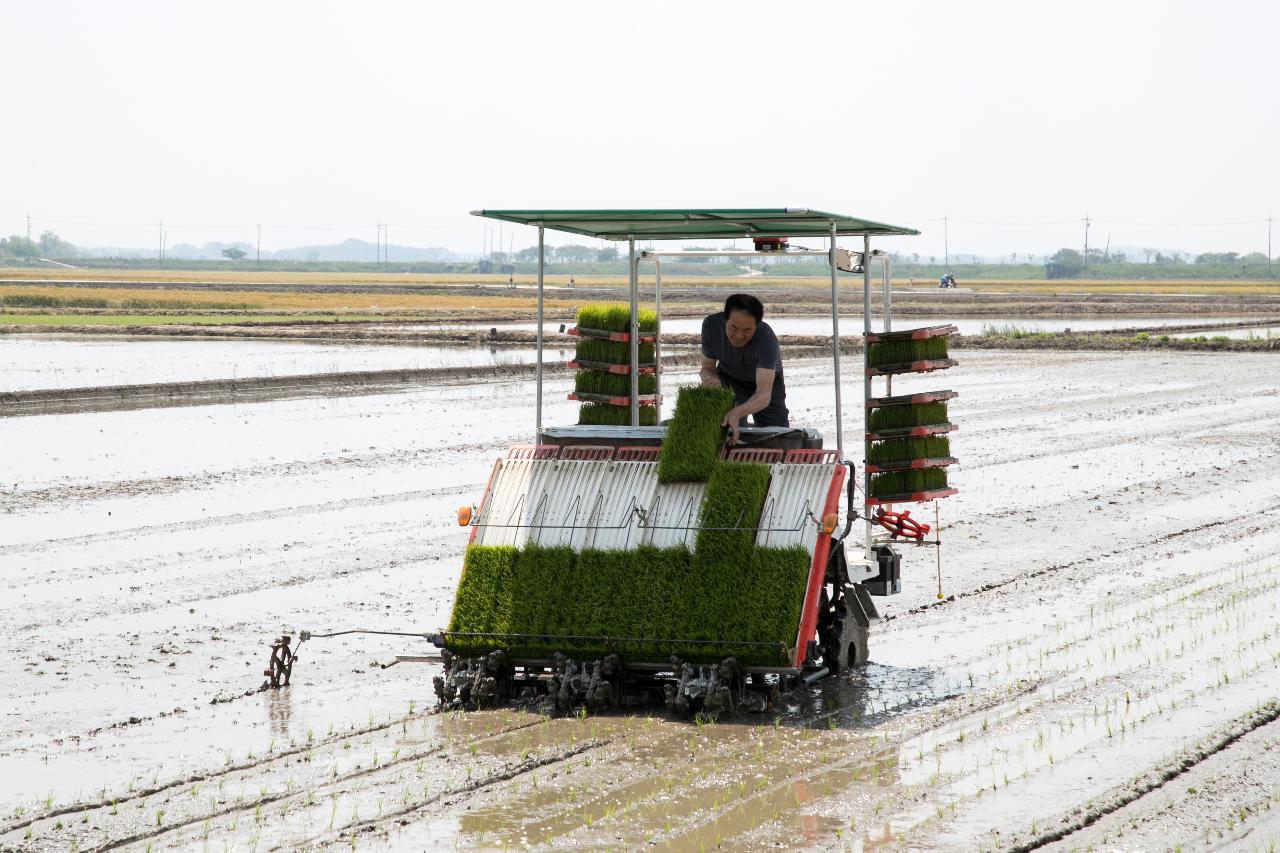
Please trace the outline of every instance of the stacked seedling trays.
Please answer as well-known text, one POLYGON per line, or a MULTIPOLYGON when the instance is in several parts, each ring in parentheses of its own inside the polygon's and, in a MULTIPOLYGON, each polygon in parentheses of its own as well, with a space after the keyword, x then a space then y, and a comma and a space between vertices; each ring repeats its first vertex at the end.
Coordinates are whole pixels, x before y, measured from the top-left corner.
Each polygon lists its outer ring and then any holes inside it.
MULTIPOLYGON (((957 428, 948 420, 947 401, 958 395, 950 390, 867 398, 866 473, 871 477, 866 503, 870 505, 927 501, 957 494, 948 481, 947 469, 958 461, 952 456, 948 434, 957 428)), ((870 334, 866 337, 866 376, 886 377, 889 384, 896 375, 933 372, 954 366, 956 362, 948 357, 948 337, 957 331, 955 326, 947 325, 870 334)))
MULTIPOLYGON (((630 309, 623 305, 588 305, 579 309, 576 326, 567 333, 578 338, 574 360, 568 362, 568 368, 577 370, 574 390, 568 398, 582 402, 578 423, 593 425, 630 425, 631 391, 630 338, 630 309)), ((657 390, 657 369, 655 347, 657 336, 657 317, 653 311, 640 311, 638 319, 640 329, 638 371, 640 425, 656 425, 660 399, 657 390)))

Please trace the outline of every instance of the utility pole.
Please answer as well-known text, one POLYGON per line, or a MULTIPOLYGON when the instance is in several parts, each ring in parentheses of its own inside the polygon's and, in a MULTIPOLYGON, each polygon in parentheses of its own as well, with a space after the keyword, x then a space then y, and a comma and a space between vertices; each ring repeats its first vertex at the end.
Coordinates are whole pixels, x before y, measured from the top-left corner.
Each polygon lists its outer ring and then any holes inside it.
POLYGON ((1267 251, 1268 273, 1269 277, 1274 277, 1272 270, 1272 224, 1275 218, 1270 215, 1267 219, 1268 228, 1267 251))
POLYGON ((158 260, 162 264, 164 259, 164 236, 163 221, 159 221, 158 260))
POLYGON ((948 217, 944 214, 944 266, 949 266, 949 245, 948 222, 948 217))
POLYGON ((1088 214, 1087 213, 1083 221, 1085 226, 1084 235, 1084 268, 1087 272, 1088 266, 1089 253, 1088 233, 1091 222, 1088 214))
POLYGON ((31 215, 28 213, 26 217, 27 221, 27 233, 26 237, 29 245, 31 241, 31 215))
POLYGON ((256 263, 260 265, 261 255, 261 224, 257 224, 257 240, 256 263))

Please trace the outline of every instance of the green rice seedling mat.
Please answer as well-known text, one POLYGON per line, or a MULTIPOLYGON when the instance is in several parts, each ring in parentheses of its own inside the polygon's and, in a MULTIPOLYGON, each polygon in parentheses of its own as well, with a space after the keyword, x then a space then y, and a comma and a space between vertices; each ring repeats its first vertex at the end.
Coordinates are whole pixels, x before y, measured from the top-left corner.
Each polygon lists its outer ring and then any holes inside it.
POLYGON ((876 433, 888 430, 904 429, 948 422, 948 408, 946 402, 930 402, 917 404, 898 405, 870 410, 867 416, 867 430, 876 433))
POLYGON ((946 469, 942 468, 920 468, 916 469, 872 474, 870 495, 865 499, 868 505, 891 503, 902 503, 932 500, 956 494, 957 490, 949 486, 946 469))
POLYGON ((927 436, 915 438, 895 438, 873 443, 867 450, 867 464, 882 465, 905 462, 920 459, 936 459, 950 457, 950 442, 946 436, 927 436))
POLYGON ((945 360, 948 356, 948 342, 946 336, 940 337, 894 339, 868 344, 866 359, 868 367, 876 367, 924 361, 945 360))
MULTIPOLYGON (((623 374, 592 372, 580 372, 575 377, 574 391, 579 394, 603 395, 608 397, 629 396, 631 389, 631 379, 629 374, 623 374)), ((656 393, 657 387, 656 375, 651 374, 642 374, 638 377, 639 393, 644 396, 656 393)))
MULTIPOLYGON (((583 306, 577 311, 576 321, 579 331, 585 329, 612 332, 628 333, 630 329, 630 307, 623 304, 593 304, 583 306)), ((655 311, 640 308, 637 317, 640 333, 657 331, 657 316, 655 311)))
MULTIPOLYGON (((609 403, 588 402, 579 407, 579 425, 610 426, 631 426, 629 406, 625 407, 613 405, 609 403)), ((657 426, 658 418, 656 407, 646 405, 638 407, 639 426, 657 426)))
MULTIPOLYGON (((575 359, 580 362, 592 362, 625 365, 630 365, 630 343, 589 338, 581 338, 577 343, 575 349, 575 359)), ((653 342, 643 342, 639 344, 638 364, 649 367, 655 366, 655 348, 653 342)))
POLYGON ((665 662, 672 653, 692 662, 715 662, 732 655, 747 666, 790 666, 789 649, 795 642, 812 558, 804 547, 753 549, 742 564, 721 566, 722 574, 713 574, 713 565, 696 566, 696 559, 686 548, 582 551, 532 546, 523 549, 471 546, 463 573, 473 576, 467 587, 460 584, 446 641, 451 650, 472 655, 503 647, 514 657, 548 658, 557 651, 576 656, 596 656, 615 651, 631 662, 665 662), (502 610, 485 611, 482 601, 503 601, 502 610), (498 550, 514 553, 486 554, 498 550))
POLYGON ((674 414, 664 436, 658 469, 659 483, 677 482, 707 481, 718 462, 723 442, 721 422, 734 404, 734 393, 727 389, 696 386, 681 388, 678 393, 674 414))

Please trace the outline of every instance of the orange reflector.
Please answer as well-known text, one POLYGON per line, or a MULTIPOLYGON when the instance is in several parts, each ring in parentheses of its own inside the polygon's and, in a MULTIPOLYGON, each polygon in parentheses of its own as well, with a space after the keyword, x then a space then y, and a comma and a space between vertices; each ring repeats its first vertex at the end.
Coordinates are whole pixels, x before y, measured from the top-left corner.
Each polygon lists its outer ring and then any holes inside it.
POLYGON ((825 514, 822 521, 822 530, 824 534, 830 535, 836 529, 838 521, 837 514, 833 512, 825 514))
POLYGON ((472 506, 461 506, 457 512, 457 522, 459 526, 467 526, 471 523, 472 515, 472 506))

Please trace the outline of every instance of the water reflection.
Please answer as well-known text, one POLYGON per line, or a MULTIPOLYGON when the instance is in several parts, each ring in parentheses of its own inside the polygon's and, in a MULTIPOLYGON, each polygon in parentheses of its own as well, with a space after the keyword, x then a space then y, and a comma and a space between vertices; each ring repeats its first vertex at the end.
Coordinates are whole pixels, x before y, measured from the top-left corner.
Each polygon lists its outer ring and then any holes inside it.
POLYGON ((273 736, 279 741, 288 741, 293 711, 291 699, 291 688, 287 686, 278 689, 266 690, 263 694, 267 719, 273 736))
POLYGON ((922 667, 903 668, 871 663, 863 667, 780 696, 781 724, 807 728, 869 729, 909 712, 941 703, 964 693, 967 687, 946 671, 922 667))

